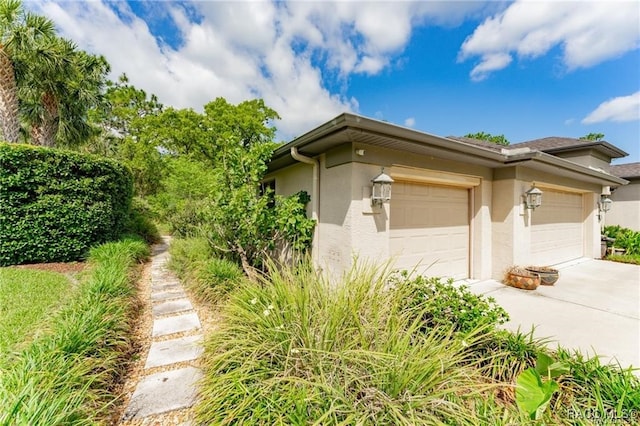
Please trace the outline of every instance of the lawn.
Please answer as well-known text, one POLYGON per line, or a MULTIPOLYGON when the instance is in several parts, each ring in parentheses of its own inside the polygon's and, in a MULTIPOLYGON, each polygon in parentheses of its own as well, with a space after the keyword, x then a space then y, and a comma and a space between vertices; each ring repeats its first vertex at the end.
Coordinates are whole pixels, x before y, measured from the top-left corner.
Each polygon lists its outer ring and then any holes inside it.
MULTIPOLYGON (((85 425, 103 424, 112 412, 120 391, 116 385, 131 358, 131 328, 137 312, 135 299, 137 274, 134 266, 148 256, 148 247, 143 241, 127 239, 92 248, 89 253, 87 273, 82 275, 76 291, 69 291, 71 284, 62 276, 44 273, 39 291, 21 292, 19 286, 26 287, 20 276, 40 276, 38 271, 18 271, 15 277, 11 268, 2 271, 7 282, 17 282, 12 286, 7 285, 2 297, 19 297, 30 311, 35 304, 44 304, 39 318, 26 315, 32 333, 24 329, 21 333, 31 337, 19 349, 9 362, 4 362, 0 372, 0 399, 2 406, 0 413, 0 425, 62 424, 85 425), (59 280, 60 290, 56 292, 42 282, 59 280), (55 301, 50 299, 52 293, 57 293, 55 301), (41 302, 46 296, 48 303, 41 302), (33 330, 43 331, 36 335, 33 330)), ((12 311, 12 323, 21 322, 18 309, 3 312, 3 317, 12 311)))
POLYGON ((70 279, 63 274, 40 270, 9 268, 0 268, 0 350, 0 360, 7 360, 7 352, 19 350, 25 343, 29 341, 47 325, 47 320, 60 306, 68 297, 73 285, 70 279))

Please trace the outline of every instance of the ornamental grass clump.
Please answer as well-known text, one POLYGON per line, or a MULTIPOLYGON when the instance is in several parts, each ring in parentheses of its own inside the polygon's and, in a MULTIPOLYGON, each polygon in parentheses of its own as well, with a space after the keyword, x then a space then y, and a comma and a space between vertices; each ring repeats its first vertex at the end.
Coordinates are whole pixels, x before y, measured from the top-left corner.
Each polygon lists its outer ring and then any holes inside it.
POLYGON ((128 359, 130 348, 130 333, 135 304, 134 299, 135 281, 128 268, 148 255, 148 247, 141 241, 127 240, 116 243, 108 243, 91 250, 89 257, 91 271, 76 293, 51 320, 45 332, 34 340, 30 345, 3 364, 0 373, 0 399, 2 406, 0 413, 0 425, 47 425, 62 424, 85 425, 101 423, 105 418, 117 397, 113 393, 113 383, 122 372, 122 366, 128 359))
POLYGON ((231 296, 222 310, 223 321, 206 342, 206 375, 201 388, 201 402, 197 409, 199 422, 203 424, 423 424, 477 424, 487 417, 502 416, 505 411, 496 406, 478 416, 476 409, 494 386, 480 376, 470 349, 486 337, 485 328, 469 329, 463 334, 444 324, 425 329, 422 323, 422 315, 407 307, 407 290, 389 285, 389 274, 383 269, 356 267, 336 283, 329 283, 307 264, 294 269, 269 268, 272 272, 259 283, 244 282, 231 296))

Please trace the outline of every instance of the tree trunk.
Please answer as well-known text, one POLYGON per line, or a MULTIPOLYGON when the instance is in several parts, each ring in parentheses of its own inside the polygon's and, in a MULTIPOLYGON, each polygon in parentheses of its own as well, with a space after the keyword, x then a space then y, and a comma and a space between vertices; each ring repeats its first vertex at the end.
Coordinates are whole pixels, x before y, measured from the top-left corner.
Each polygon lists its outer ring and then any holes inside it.
POLYGON ((250 264, 245 251, 239 244, 236 244, 236 250, 240 257, 242 267, 245 273, 250 280, 256 282, 258 275, 255 269, 250 264))
POLYGON ((48 147, 54 147, 59 126, 59 122, 58 103, 54 96, 50 93, 45 93, 42 98, 42 102, 44 111, 43 115, 37 123, 33 123, 31 131, 32 143, 36 145, 48 147))
POLYGON ((0 117, 2 134, 0 135, 0 139, 4 139, 5 141, 14 143, 18 142, 20 129, 19 116, 19 103, 17 93, 17 88, 13 63, 5 51, 3 46, 0 44, 0 117))

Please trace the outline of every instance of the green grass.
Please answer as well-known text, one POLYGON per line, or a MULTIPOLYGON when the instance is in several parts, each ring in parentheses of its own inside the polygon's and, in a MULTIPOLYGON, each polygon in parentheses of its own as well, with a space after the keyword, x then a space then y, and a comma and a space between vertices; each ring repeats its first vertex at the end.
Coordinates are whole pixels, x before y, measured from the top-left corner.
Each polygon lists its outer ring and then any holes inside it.
POLYGON ((631 264, 640 265, 640 254, 608 254, 605 259, 611 261, 631 264))
POLYGON ((212 284, 224 288, 227 296, 209 299, 222 313, 221 324, 206 338, 205 373, 197 415, 201 424, 224 424, 421 425, 425 424, 536 425, 546 424, 579 425, 605 424, 628 425, 640 424, 640 381, 633 371, 616 366, 602 365, 598 359, 583 357, 580 353, 548 349, 548 340, 535 337, 534 330, 513 332, 496 328, 506 317, 494 301, 435 281, 390 275, 383 269, 359 265, 339 281, 330 284, 308 265, 292 269, 269 266, 271 273, 255 284, 243 279, 223 285, 225 268, 213 267, 214 273, 205 274, 213 256, 206 239, 173 240, 171 251, 173 268, 197 291, 208 292, 212 284), (532 420, 516 406, 515 384, 521 372, 535 365, 540 351, 567 364, 571 370, 556 379, 560 388, 539 421, 532 420))
POLYGON ((169 266, 195 294, 199 300, 210 303, 216 303, 225 299, 229 293, 239 285, 245 278, 243 271, 238 265, 226 259, 216 258, 207 240, 203 238, 187 238, 183 239, 173 239, 170 249, 171 256, 169 266))
POLYGON ((0 363, 8 360, 10 352, 18 349, 42 331, 42 324, 47 324, 47 319, 67 298, 72 289, 72 282, 62 274, 46 271, 28 269, 6 268, 0 268, 0 363))
MULTIPOLYGON (((206 376, 202 390, 203 399, 198 409, 198 420, 204 424, 376 424, 394 425, 433 424, 500 424, 520 418, 515 409, 496 404, 478 414, 478 409, 498 386, 483 377, 471 350, 485 339, 485 328, 477 328, 463 334, 455 333, 453 327, 440 326, 425 330, 416 312, 406 309, 406 294, 401 291, 387 291, 386 272, 368 268, 356 269, 337 286, 333 286, 308 267, 275 273, 262 283, 247 283, 233 293, 223 311, 225 321, 207 341, 206 376)), ((498 357, 502 354, 496 351, 492 356, 498 357)))
POLYGON ((89 257, 91 270, 76 293, 50 321, 49 331, 36 339, 16 356, 0 373, 0 399, 3 405, 0 415, 0 425, 61 424, 86 425, 99 423, 105 419, 116 400, 113 390, 113 383, 121 373, 129 358, 130 342, 129 335, 135 313, 134 291, 135 283, 130 267, 148 255, 148 247, 141 240, 128 240, 120 242, 105 244, 91 250, 89 257))

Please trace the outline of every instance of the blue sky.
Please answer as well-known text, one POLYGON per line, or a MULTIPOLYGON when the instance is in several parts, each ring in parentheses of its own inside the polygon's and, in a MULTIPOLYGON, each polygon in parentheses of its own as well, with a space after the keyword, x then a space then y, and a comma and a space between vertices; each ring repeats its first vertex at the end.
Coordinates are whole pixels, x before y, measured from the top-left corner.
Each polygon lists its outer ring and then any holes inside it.
POLYGON ((549 136, 579 137, 592 132, 605 133, 605 139, 631 154, 621 162, 640 161, 640 1, 519 1, 511 2, 357 1, 326 2, 296 1, 157 1, 135 2, 94 0, 90 2, 37 0, 26 3, 30 8, 53 19, 60 33, 74 40, 83 49, 106 56, 112 67, 112 79, 125 72, 135 86, 157 95, 165 105, 200 110, 205 103, 220 96, 234 103, 259 96, 280 114, 279 137, 286 140, 303 133, 347 110, 441 136, 483 131, 504 135, 513 143, 549 136))

